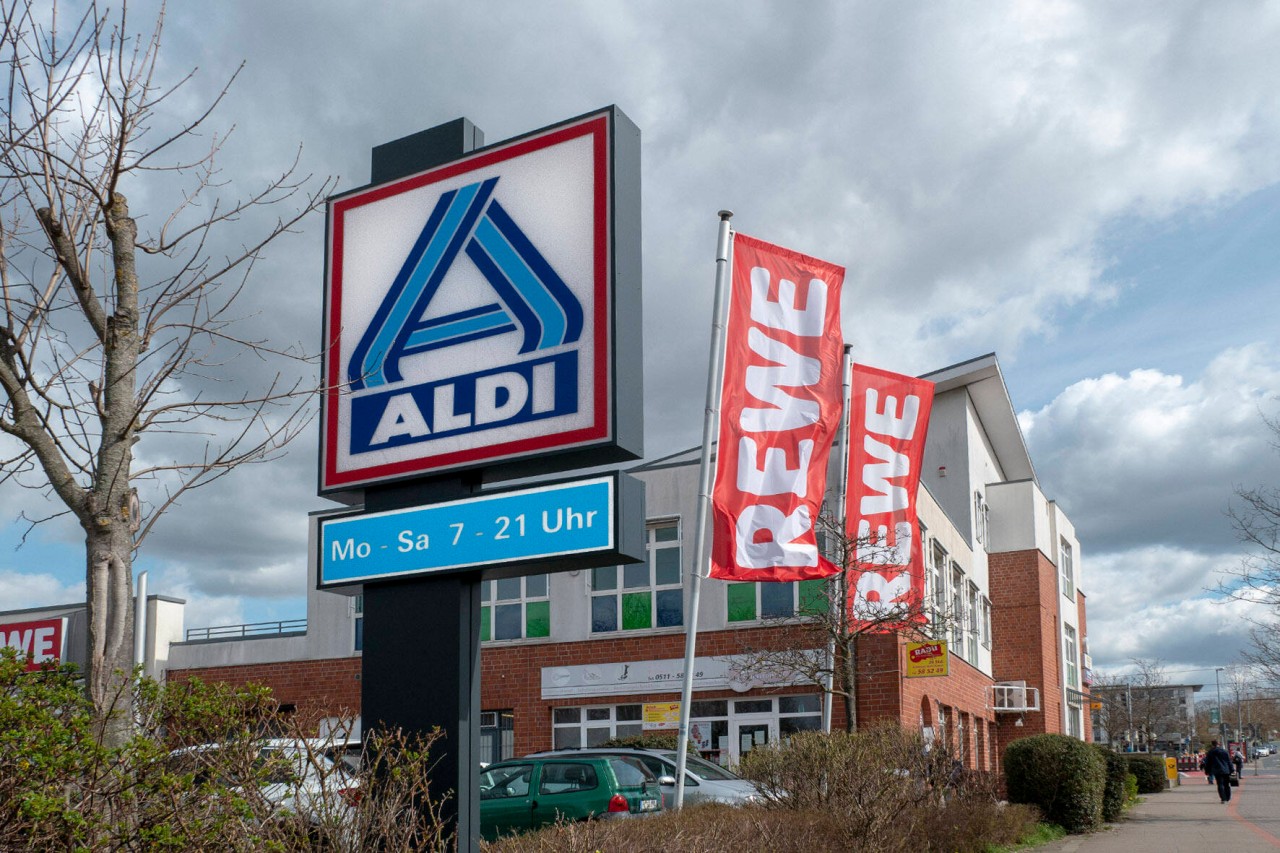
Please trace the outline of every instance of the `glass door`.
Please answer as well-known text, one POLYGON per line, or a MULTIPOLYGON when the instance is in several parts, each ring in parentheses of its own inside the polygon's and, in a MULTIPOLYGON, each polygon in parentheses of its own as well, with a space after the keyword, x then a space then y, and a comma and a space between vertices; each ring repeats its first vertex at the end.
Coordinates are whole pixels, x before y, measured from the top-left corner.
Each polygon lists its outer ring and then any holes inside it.
POLYGON ((734 764, 740 762, 743 755, 752 749, 778 741, 778 729, 776 719, 760 718, 753 719, 740 717, 730 721, 732 732, 730 743, 731 759, 734 764))

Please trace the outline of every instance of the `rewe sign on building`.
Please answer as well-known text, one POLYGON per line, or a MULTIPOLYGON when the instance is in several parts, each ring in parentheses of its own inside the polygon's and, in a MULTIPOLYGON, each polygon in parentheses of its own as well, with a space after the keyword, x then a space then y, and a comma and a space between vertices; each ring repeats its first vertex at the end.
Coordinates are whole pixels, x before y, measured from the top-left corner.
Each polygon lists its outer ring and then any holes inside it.
POLYGON ((43 664, 50 662, 55 663, 62 659, 64 652, 64 640, 66 632, 66 618, 55 618, 13 623, 0 624, 0 647, 12 647, 18 654, 20 659, 29 657, 28 670, 38 669, 43 664))
POLYGON ((606 451, 594 463, 639 456, 639 412, 614 403, 639 396, 639 346, 638 258, 615 242, 616 213, 631 217, 630 178, 618 181, 638 146, 638 131, 620 112, 611 108, 481 150, 438 168, 336 197, 329 204, 321 493, 438 471, 479 467, 526 456, 591 448, 606 451))

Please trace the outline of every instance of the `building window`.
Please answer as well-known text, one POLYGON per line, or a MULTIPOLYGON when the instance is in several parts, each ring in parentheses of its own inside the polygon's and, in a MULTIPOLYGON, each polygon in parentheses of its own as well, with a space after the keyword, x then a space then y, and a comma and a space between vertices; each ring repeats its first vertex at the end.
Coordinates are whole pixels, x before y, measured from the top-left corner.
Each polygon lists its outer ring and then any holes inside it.
POLYGON ((989 509, 980 491, 974 491, 974 520, 975 538, 978 543, 988 547, 989 521, 989 509))
POLYGON ((481 640, 511 640, 550 637, 550 607, 548 591, 548 575, 542 574, 491 581, 483 581, 481 585, 481 640))
POLYGON ((1077 635, 1074 627, 1064 624, 1064 651, 1066 686, 1071 689, 1079 689, 1077 635))
POLYGON ((1064 596, 1074 600, 1075 596, 1074 583, 1074 575, 1071 545, 1065 540, 1060 540, 1060 568, 1062 580, 1062 588, 1064 596))
POLYGON ((593 569, 591 579, 591 607, 592 629, 595 633, 663 627, 680 627, 683 622, 682 556, 678 521, 649 523, 647 530, 647 562, 638 564, 593 569))
POLYGON ((809 580, 797 582, 787 582, 731 583, 726 585, 728 622, 741 622, 796 616, 820 615, 828 609, 827 580, 809 580))
POLYGON ((783 696, 778 698, 779 733, 784 744, 797 732, 820 731, 822 723, 820 696, 814 695, 783 696))
POLYGON ((616 737, 628 737, 641 735, 643 729, 642 704, 628 704, 615 706, 595 707, 563 707, 553 709, 553 744, 555 749, 597 747, 616 737))
POLYGON ((354 626, 353 645, 354 651, 362 651, 363 647, 363 595, 360 594, 353 597, 352 602, 352 614, 354 626))
POLYGON ((982 643, 985 648, 990 649, 992 632, 991 627, 991 600, 984 595, 981 600, 982 604, 982 622, 981 626, 982 634, 982 643))
POLYGON ((979 609, 978 586, 970 580, 967 589, 967 644, 968 660, 976 665, 978 659, 979 609))
POLYGON ((951 568, 951 647, 954 654, 964 656, 965 604, 964 597, 965 590, 964 573, 960 566, 952 561, 951 568))
POLYGON ((932 620, 934 624, 934 636, 939 639, 945 639, 945 615, 947 607, 946 580, 946 568, 948 555, 946 550, 935 538, 928 553, 930 558, 930 564, 928 568, 928 579, 933 602, 932 607, 932 620))

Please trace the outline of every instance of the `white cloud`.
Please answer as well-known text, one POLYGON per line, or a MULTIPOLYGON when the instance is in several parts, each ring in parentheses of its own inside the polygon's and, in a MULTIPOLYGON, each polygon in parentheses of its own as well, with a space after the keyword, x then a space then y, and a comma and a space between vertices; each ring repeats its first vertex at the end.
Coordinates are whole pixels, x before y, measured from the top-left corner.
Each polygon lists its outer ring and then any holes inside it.
POLYGON ((86 599, 85 585, 83 581, 67 583, 47 573, 0 570, 0 602, 4 602, 4 610, 11 610, 81 603, 86 599))
POLYGON ((1088 547, 1103 553, 1151 542, 1222 550, 1235 541, 1225 514, 1235 486, 1280 481, 1280 457, 1269 444, 1276 439, 1263 422, 1262 414, 1274 414, 1280 389, 1280 363, 1266 346, 1257 344, 1221 352, 1195 381, 1149 369, 1137 369, 1124 376, 1110 374, 1074 383, 1039 411, 1021 413, 1020 419, 1045 491, 1063 503, 1088 547))

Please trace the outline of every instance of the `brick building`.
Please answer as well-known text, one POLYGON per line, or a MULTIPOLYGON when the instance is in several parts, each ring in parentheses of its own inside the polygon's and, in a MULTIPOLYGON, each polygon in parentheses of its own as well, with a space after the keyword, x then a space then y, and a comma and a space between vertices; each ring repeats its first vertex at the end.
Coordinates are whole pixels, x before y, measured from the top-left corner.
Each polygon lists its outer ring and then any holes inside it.
MULTIPOLYGON (((920 729, 932 743, 944 743, 971 768, 994 769, 1001 745, 1021 735, 1054 731, 1089 739, 1085 618, 1078 542, 1069 519, 1041 491, 996 358, 990 354, 925 376, 936 384, 918 506, 928 576, 926 593, 951 650, 946 677, 906 678, 904 636, 884 633, 859 641, 857 703, 859 724, 887 717, 920 729)), ((698 469, 696 449, 630 469, 646 486, 647 564, 484 582, 482 594, 481 718, 482 760, 495 760, 547 748, 601 743, 611 737, 638 733, 659 719, 661 705, 678 702, 689 604, 687 579, 693 568, 698 469)), ((780 620, 797 620, 822 592, 823 580, 789 584, 746 584, 707 580, 702 588, 690 731, 703 753, 731 765, 748 749, 845 719, 841 701, 826 709, 821 689, 794 673, 778 672, 767 678, 743 676, 753 650, 789 642, 780 620)), ((330 715, 359 714, 362 599, 311 590, 305 633, 248 640, 188 640, 169 649, 168 676, 268 684, 282 703, 330 715)))

